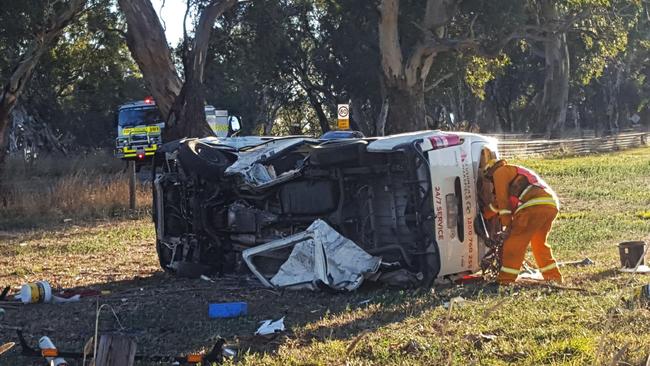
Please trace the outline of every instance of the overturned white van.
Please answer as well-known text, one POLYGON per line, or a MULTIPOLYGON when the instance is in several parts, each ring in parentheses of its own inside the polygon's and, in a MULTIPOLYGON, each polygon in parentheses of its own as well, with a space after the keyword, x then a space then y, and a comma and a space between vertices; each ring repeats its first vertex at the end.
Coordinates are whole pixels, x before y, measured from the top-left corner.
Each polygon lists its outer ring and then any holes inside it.
POLYGON ((161 266, 170 271, 192 268, 195 273, 237 271, 245 262, 262 279, 270 279, 288 259, 292 250, 291 243, 273 251, 256 250, 255 258, 243 258, 242 252, 303 232, 316 221, 323 222, 372 256, 381 259, 381 271, 407 273, 421 285, 430 285, 436 278, 478 271, 485 248, 474 226, 478 211, 477 183, 481 153, 484 148, 497 152, 496 140, 477 134, 435 131, 422 131, 377 138, 361 138, 324 141, 305 137, 263 138, 258 137, 186 139, 164 145, 156 156, 154 193, 157 246, 161 266))

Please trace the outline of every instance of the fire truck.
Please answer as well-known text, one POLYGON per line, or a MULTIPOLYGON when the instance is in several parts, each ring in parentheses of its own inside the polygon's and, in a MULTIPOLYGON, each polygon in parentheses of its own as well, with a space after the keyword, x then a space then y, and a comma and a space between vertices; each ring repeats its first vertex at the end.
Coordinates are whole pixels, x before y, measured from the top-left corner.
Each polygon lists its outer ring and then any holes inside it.
MULTIPOLYGON (((131 160, 142 161, 153 156, 162 142, 162 132, 165 126, 165 122, 152 98, 148 97, 143 100, 131 102, 121 105, 119 108, 115 156, 125 160, 131 160)), ((237 131, 239 127, 239 118, 229 115, 227 110, 218 110, 213 106, 205 105, 206 119, 215 136, 222 138, 227 137, 231 131, 237 131)))

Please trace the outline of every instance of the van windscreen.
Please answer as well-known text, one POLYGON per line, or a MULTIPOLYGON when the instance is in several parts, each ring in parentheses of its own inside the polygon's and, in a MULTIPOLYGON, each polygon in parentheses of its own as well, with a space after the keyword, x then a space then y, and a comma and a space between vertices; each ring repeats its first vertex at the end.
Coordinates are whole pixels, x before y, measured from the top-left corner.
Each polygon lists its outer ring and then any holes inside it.
POLYGON ((118 124, 122 127, 131 127, 141 125, 152 125, 154 124, 163 123, 164 121, 158 110, 155 106, 150 107, 136 107, 123 109, 119 111, 118 124))

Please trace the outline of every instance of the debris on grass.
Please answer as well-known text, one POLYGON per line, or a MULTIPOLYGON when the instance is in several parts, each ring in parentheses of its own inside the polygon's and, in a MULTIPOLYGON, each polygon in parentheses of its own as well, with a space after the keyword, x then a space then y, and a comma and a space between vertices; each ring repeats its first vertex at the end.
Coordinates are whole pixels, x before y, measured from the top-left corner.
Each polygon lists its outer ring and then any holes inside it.
POLYGON ((497 339, 497 335, 480 333, 478 334, 471 334, 466 336, 466 339, 472 343, 475 348, 479 349, 483 347, 483 344, 493 341, 497 339))
POLYGON ((229 302, 227 303, 213 303, 209 304, 208 315, 211 318, 232 318, 247 315, 248 307, 247 302, 229 302))
POLYGON ((254 334, 263 336, 270 335, 280 332, 285 331, 284 321, 284 317, 274 321, 270 319, 262 321, 260 326, 254 334))
POLYGON ((49 337, 44 336, 39 339, 39 347, 41 350, 41 354, 43 355, 50 365, 58 366, 67 365, 67 362, 62 357, 58 357, 59 353, 57 349, 49 337))
POLYGON ((15 345, 15 343, 13 342, 9 342, 0 346, 0 355, 1 355, 12 349, 15 345))
POLYGON ((316 220, 305 231, 255 247, 244 250, 242 255, 248 267, 253 273, 266 287, 273 288, 306 289, 315 290, 321 289, 321 284, 337 291, 353 291, 359 287, 367 274, 376 273, 379 269, 381 262, 381 258, 370 255, 349 239, 343 236, 322 220, 316 220), (253 257, 292 247, 291 254, 275 275, 269 280, 257 269, 253 262, 253 257))
POLYGON ((215 283, 215 281, 209 277, 205 275, 201 275, 199 278, 202 280, 213 283, 215 283))
POLYGON ((455 306, 460 306, 465 305, 468 301, 462 297, 460 296, 459 296, 451 298, 449 301, 443 303, 444 310, 445 309, 450 309, 454 307, 455 306))

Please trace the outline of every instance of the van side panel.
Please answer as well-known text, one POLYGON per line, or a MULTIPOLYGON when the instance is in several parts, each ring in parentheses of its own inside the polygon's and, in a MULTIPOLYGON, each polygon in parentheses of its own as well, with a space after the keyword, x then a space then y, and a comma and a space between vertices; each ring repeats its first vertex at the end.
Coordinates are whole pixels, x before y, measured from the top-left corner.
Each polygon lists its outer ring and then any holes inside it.
POLYGON ((432 191, 435 216, 435 226, 434 230, 440 253, 441 268, 439 276, 471 271, 472 272, 479 270, 479 248, 478 237, 474 229, 474 221, 477 211, 476 174, 473 162, 470 139, 466 139, 462 145, 454 146, 428 152, 432 185, 432 191))

